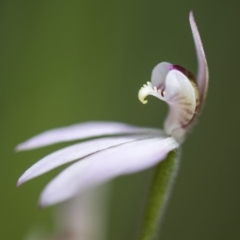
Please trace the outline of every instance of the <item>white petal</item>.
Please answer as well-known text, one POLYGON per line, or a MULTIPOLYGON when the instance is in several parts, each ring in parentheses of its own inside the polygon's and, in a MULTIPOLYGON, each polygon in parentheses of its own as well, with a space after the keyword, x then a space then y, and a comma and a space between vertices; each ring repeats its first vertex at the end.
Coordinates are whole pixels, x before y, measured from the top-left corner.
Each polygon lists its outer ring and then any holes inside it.
POLYGON ((171 64, 167 62, 161 62, 157 66, 156 65, 152 71, 151 80, 152 85, 158 89, 161 88, 161 85, 164 84, 165 80, 166 77, 171 68, 172 64, 171 64))
POLYGON ((152 167, 165 158, 169 151, 176 149, 179 145, 173 137, 169 137, 167 138, 151 138, 132 142, 108 149, 104 151, 91 155, 80 161, 73 164, 61 173, 48 184, 41 195, 40 204, 42 206, 47 206, 66 200, 87 189, 90 187, 94 186, 120 175, 137 172, 152 167))
POLYGON ((178 141, 183 142, 183 137, 184 131, 182 131, 188 124, 192 119, 195 113, 196 107, 196 92, 193 85, 189 79, 183 74, 177 70, 171 70, 168 74, 166 78, 164 95, 163 100, 167 102, 169 106, 169 113, 166 120, 165 119, 164 128, 166 133, 175 137, 178 141), (178 129, 182 130, 179 133, 178 129))
POLYGON ((190 13, 190 17, 189 18, 195 45, 197 54, 198 65, 197 82, 199 90, 200 100, 200 109, 202 104, 203 105, 206 95, 208 87, 208 85, 209 75, 207 62, 203 46, 198 29, 194 18, 192 10, 190 13))
POLYGON ((159 130, 146 128, 142 128, 134 126, 116 122, 87 122, 85 123, 77 124, 65 127, 50 130, 33 137, 26 141, 18 145, 16 148, 17 151, 23 150, 27 150, 41 147, 61 142, 71 141, 81 139, 100 136, 106 135, 121 134, 138 133, 159 132, 159 130))
POLYGON ((133 141, 137 139, 143 138, 144 137, 139 135, 137 136, 120 137, 104 138, 98 139, 81 143, 75 144, 52 153, 43 158, 30 167, 18 180, 18 186, 25 182, 29 180, 45 173, 57 167, 70 162, 81 158, 88 155, 107 148, 128 142, 133 141))

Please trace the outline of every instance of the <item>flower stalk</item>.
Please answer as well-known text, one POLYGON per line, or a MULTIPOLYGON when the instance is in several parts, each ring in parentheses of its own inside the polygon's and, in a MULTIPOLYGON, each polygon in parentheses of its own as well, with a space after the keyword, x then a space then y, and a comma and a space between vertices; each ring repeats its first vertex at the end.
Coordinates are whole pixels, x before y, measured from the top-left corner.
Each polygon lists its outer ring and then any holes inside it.
POLYGON ((159 232, 162 218, 168 202, 174 181, 177 174, 179 163, 179 150, 172 150, 167 156, 165 160, 159 163, 156 167, 155 171, 150 190, 149 198, 142 229, 142 234, 141 232, 140 240, 153 240, 159 232))

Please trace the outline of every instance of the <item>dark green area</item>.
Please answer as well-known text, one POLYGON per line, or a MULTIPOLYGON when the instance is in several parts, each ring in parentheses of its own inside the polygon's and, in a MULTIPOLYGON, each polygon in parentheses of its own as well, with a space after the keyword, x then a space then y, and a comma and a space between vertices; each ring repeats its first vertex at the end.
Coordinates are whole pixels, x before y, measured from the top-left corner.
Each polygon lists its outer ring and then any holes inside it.
MULTIPOLYGON (((1 146, 0 177, 0 239, 9 240, 22 239, 31 228, 39 225, 51 230, 51 218, 54 208, 43 210, 37 208, 38 197, 43 187, 59 170, 25 184, 19 189, 14 188, 18 177, 34 162, 59 146, 50 147, 40 150, 15 154, 13 150, 16 144, 44 130, 90 120, 111 120, 161 128, 167 109, 166 105, 153 97, 145 107, 136 99, 139 88, 150 79, 151 69, 162 60, 182 65, 195 73, 196 67, 196 57, 188 20, 189 11, 193 9, 205 48, 210 70, 210 85, 208 98, 202 115, 192 134, 191 133, 183 147, 180 170, 162 229, 161 239, 208 240, 216 239, 221 240, 240 238, 240 230, 239 226, 240 212, 239 170, 240 116, 239 110, 240 100, 239 60, 240 44, 239 12, 240 2, 236 0, 222 1, 212 0, 152 1, 85 1, 30 1, 6 0, 0 2, 0 142, 1 146)), ((109 220, 109 240, 133 240, 140 225, 150 171, 120 178, 114 181, 109 220)))

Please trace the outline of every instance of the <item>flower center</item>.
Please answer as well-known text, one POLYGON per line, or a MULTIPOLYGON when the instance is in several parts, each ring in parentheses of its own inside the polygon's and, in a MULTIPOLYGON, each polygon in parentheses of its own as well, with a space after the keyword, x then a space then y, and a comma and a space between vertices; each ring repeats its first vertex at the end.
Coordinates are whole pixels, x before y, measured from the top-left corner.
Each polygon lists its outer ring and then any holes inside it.
POLYGON ((168 71, 166 71, 164 75, 159 75, 159 67, 162 73, 163 64, 159 64, 154 69, 152 75, 152 80, 146 84, 139 90, 138 97, 143 104, 145 104, 148 102, 144 99, 149 95, 154 96, 166 102, 169 106, 169 113, 165 121, 164 126, 165 133, 172 136, 176 139, 181 142, 184 140, 184 136, 187 131, 192 125, 193 119, 196 113, 199 102, 199 96, 194 77, 191 73, 182 67, 177 65, 168 65, 168 71))

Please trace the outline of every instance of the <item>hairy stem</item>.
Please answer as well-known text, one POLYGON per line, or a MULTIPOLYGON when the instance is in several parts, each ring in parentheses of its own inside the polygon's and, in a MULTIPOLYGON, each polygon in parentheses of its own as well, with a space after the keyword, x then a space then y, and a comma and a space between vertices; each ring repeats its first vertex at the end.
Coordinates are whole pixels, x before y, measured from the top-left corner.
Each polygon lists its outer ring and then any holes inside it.
POLYGON ((162 217, 168 201, 170 196, 170 194, 175 177, 176 177, 179 163, 178 151, 174 150, 167 155, 166 159, 159 163, 156 167, 150 190, 149 200, 142 229, 142 233, 140 239, 141 240, 152 240, 156 237, 159 232, 162 217))

